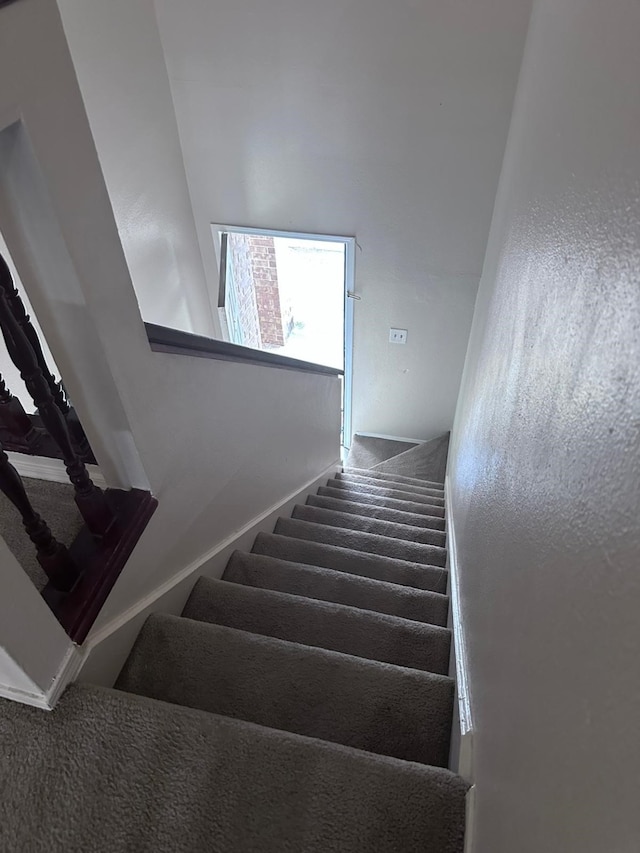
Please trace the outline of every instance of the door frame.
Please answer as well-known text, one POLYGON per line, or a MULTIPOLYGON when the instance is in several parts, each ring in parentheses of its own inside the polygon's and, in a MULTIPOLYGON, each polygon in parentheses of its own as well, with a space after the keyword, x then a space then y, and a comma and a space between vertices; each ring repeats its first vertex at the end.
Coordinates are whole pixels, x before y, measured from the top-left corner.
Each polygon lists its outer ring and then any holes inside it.
MULTIPOLYGON (((344 369, 343 386, 341 437, 341 444, 348 449, 351 443, 352 427, 353 359, 354 301, 360 297, 355 294, 355 276, 356 240, 355 236, 345 236, 280 229, 263 228, 215 223, 210 223, 211 230, 218 267, 218 281, 221 261, 221 244, 219 232, 224 231, 245 234, 310 240, 341 243, 345 246, 344 263, 344 348, 343 365, 344 369)), ((217 301, 217 294, 209 294, 218 320, 217 301)))

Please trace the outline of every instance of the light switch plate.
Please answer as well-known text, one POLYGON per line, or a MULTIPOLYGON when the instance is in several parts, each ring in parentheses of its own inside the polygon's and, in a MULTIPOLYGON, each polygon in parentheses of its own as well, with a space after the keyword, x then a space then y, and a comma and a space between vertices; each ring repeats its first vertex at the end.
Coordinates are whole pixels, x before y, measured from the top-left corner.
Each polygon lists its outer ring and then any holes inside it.
POLYGON ((406 344, 407 340, 407 330, 403 329, 391 328, 389 335, 389 342, 399 344, 406 344))

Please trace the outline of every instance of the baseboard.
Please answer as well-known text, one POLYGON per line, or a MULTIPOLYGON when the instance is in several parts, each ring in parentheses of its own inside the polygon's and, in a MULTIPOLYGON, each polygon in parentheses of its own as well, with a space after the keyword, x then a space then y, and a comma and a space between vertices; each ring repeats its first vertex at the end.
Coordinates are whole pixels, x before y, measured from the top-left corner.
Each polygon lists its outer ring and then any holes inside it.
POLYGON ((465 836, 464 853, 473 853, 474 849, 475 831, 476 799, 476 786, 472 785, 467 792, 465 800, 465 836))
POLYGON ((51 707, 48 703, 45 691, 39 692, 23 690, 18 688, 10 687, 4 684, 0 683, 0 699, 6 699, 23 704, 28 705, 50 711, 51 707))
POLYGON ((0 697, 45 710, 52 710, 65 687, 75 678, 82 664, 82 655, 78 647, 71 645, 68 650, 63 662, 48 690, 39 690, 34 683, 34 690, 27 690, 13 687, 0 683, 0 697))
POLYGON ((221 577, 233 550, 250 550, 258 532, 272 532, 278 516, 289 515, 295 503, 304 503, 308 495, 312 493, 337 471, 341 470, 341 461, 337 461, 298 490, 272 506, 183 568, 153 591, 142 597, 117 617, 90 633, 82 648, 82 668, 79 674, 80 680, 111 686, 125 660, 143 622, 151 613, 159 612, 179 615, 196 580, 202 576, 216 579, 221 577))
POLYGON ((455 524, 450 482, 448 474, 445 478, 445 516, 446 520, 450 599, 451 605, 450 621, 453 637, 453 648, 457 701, 457 718, 459 726, 459 749, 457 759, 458 768, 453 768, 471 785, 474 779, 473 752, 474 729, 471 700, 469 691, 468 658, 465 635, 463 630, 460 594, 460 580, 458 563, 455 524))
POLYGON ((83 663, 83 656, 79 647, 72 645, 69 649, 61 667, 45 695, 46 699, 46 708, 51 709, 54 707, 66 686, 74 680, 78 673, 83 663))
MULTIPOLYGON (((45 457, 35 456, 14 452, 8 452, 7 454, 11 463, 22 477, 69 484, 69 478, 62 460, 45 457)), ((86 465, 89 475, 96 486, 103 489, 108 487, 99 467, 95 465, 86 465)))

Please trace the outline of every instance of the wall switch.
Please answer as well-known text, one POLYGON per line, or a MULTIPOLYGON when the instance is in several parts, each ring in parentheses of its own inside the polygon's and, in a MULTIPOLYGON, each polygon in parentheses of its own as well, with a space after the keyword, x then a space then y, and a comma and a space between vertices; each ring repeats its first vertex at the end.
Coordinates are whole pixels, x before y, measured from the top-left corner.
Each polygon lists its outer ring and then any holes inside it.
POLYGON ((407 330, 403 329, 391 328, 389 335, 389 342, 399 344, 406 344, 407 340, 407 330))

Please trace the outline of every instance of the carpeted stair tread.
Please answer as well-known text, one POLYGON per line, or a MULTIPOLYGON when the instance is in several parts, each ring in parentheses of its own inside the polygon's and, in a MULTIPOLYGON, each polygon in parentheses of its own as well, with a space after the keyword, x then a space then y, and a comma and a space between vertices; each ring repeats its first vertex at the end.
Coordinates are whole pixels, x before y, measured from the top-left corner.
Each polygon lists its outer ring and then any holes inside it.
POLYGON ((435 506, 444 507, 444 499, 438 497, 421 495, 418 493, 382 486, 378 486, 368 483, 353 481, 347 481, 334 478, 327 481, 326 487, 334 489, 341 489, 350 493, 364 493, 368 495, 375 495, 419 503, 429 506, 435 506))
POLYGON ((221 625, 296 643, 328 649, 363 658, 446 675, 449 667, 450 633, 448 629, 334 603, 315 600, 283 592, 261 589, 225 581, 199 578, 181 614, 187 618, 221 625))
POLYGON ((431 440, 424 442, 393 457, 369 467, 373 467, 377 471, 393 474, 398 474, 426 480, 445 481, 446 469, 450 436, 448 432, 431 440))
POLYGON ((421 564, 443 567, 446 562, 446 549, 438 546, 410 542, 386 536, 349 529, 329 526, 299 519, 279 517, 275 527, 276 534, 323 543, 388 557, 410 561, 421 564))
POLYGON ((437 481, 430 481, 414 477, 405 476, 398 474, 391 474, 378 471, 374 469, 358 468, 345 465, 343 472, 384 481, 413 485, 436 489, 444 491, 444 483, 437 481))
POLYGON ((352 438, 350 450, 345 463, 345 467, 355 466, 368 469, 378 464, 417 446, 418 442, 407 440, 387 439, 378 437, 366 436, 355 434, 352 438))
POLYGON ((445 548, 446 543, 446 537, 444 532, 427 528, 411 526, 401 523, 372 518, 310 505, 295 505, 292 512, 292 518, 298 519, 315 523, 394 538, 404 541, 437 546, 445 548))
POLYGON ((445 527, 445 521, 441 518, 433 517, 381 507, 364 503, 335 499, 319 495, 310 495, 307 499, 307 505, 360 516, 368 518, 394 522, 411 526, 443 531, 445 527))
POLYGON ((293 562, 316 566, 425 590, 429 590, 445 593, 447 584, 447 573, 444 568, 435 566, 425 566, 406 560, 395 559, 320 542, 275 534, 259 533, 256 538, 252 551, 257 554, 261 554, 293 562))
POLYGON ((152 615, 146 621, 117 682, 118 689, 255 723, 406 760, 442 767, 447 764, 453 699, 453 680, 447 677, 378 662, 174 616, 152 615))
POLYGON ((381 487, 394 488, 398 490, 429 497, 434 497, 440 499, 444 499, 444 492, 442 488, 434 488, 404 483, 389 481, 382 481, 363 475, 348 472, 337 472, 334 479, 351 483, 359 483, 381 487))
MULTIPOLYGON (((324 601, 329 601, 411 620, 442 626, 447 625, 448 607, 448 597, 444 594, 374 579, 331 569, 291 562, 255 553, 248 554, 238 551, 232 554, 222 579, 236 583, 293 594, 324 601)), ((446 576, 443 576, 442 590, 446 589, 446 576)))
POLYGON ((4 851, 88 851, 98 853, 310 853, 463 853, 466 783, 447 770, 402 761, 100 687, 76 684, 69 687, 52 713, 4 700, 0 701, 0 740, 3 819, 0 823, 0 849, 4 851))
POLYGON ((414 514, 420 514, 430 518, 444 519, 445 515, 444 507, 424 504, 401 499, 400 500, 368 493, 355 491, 350 491, 343 488, 332 488, 323 486, 318 488, 317 495, 331 498, 337 500, 364 503, 369 506, 375 505, 379 507, 393 509, 414 514))

